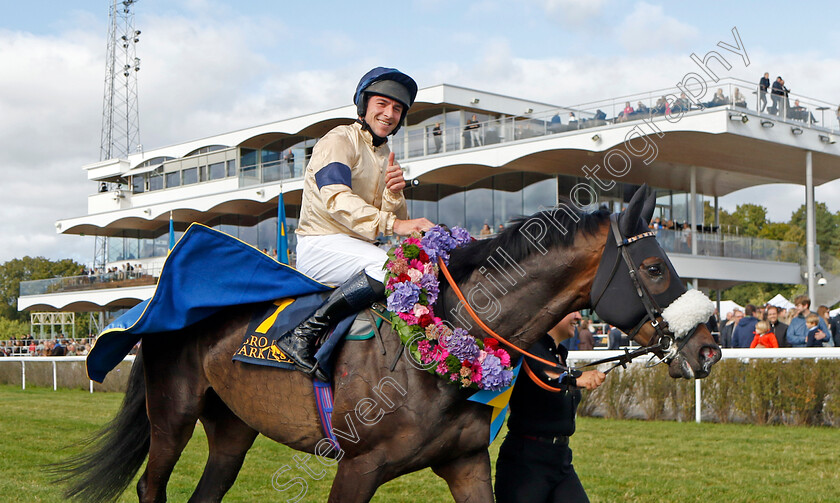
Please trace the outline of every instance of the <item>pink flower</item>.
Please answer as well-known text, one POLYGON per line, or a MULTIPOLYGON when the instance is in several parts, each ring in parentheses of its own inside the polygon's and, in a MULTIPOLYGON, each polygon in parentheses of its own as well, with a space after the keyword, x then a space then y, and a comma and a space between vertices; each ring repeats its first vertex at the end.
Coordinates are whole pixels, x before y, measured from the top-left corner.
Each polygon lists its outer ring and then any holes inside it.
POLYGON ((403 242, 403 244, 408 245, 414 245, 421 246, 421 240, 417 238, 413 237, 408 237, 410 238, 406 238, 403 242))
POLYGON ((431 262, 424 264, 423 269, 423 273, 425 274, 429 274, 436 275, 435 264, 431 262))
POLYGON ((405 259, 401 245, 394 248, 394 250, 395 256, 399 259, 405 259))
POLYGON ((436 368, 436 370, 435 368, 436 373, 443 375, 447 374, 449 370, 447 366, 444 362, 440 362, 436 368))
POLYGON ((400 259, 389 262, 388 267, 390 271, 394 274, 398 276, 408 271, 408 263, 403 259, 400 259))
POLYGON ((472 375, 470 379, 473 383, 480 383, 482 378, 481 366, 477 366, 475 367, 474 367, 472 375))
POLYGON ((419 259, 412 259, 409 264, 410 266, 411 267, 417 270, 422 274, 423 273, 424 265, 419 259))
POLYGON ((398 316, 409 324, 416 324, 418 319, 414 316, 410 314, 406 313, 398 313, 398 316))
POLYGON ((510 355, 505 349, 500 349, 495 352, 495 354, 500 360, 502 366, 507 367, 511 365, 510 355))
POLYGON ((457 373, 451 373, 450 376, 450 380, 453 381, 458 381, 459 379, 459 377, 457 373))
POLYGON ((429 311, 428 307, 419 304, 415 304, 414 309, 414 315, 419 318, 420 317, 429 313, 429 311))
POLYGON ((423 274, 421 271, 413 268, 409 268, 407 272, 408 276, 410 277, 412 282, 417 283, 418 283, 423 274))

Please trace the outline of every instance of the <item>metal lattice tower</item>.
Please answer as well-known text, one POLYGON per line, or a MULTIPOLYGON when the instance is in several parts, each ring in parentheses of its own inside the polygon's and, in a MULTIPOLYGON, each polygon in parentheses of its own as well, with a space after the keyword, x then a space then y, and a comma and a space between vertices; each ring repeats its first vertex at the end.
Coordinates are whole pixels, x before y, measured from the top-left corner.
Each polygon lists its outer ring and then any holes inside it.
POLYGON ((137 73, 140 68, 140 60, 136 55, 136 47, 141 32, 134 27, 134 14, 131 8, 138 0, 113 0, 110 11, 110 21, 106 65, 105 91, 104 96, 100 160, 124 158, 139 147, 139 118, 137 84, 137 73))
MULTIPOLYGON (((131 8, 138 0, 112 0, 109 18, 109 30, 106 61, 106 71, 102 121, 100 160, 125 158, 131 153, 142 148, 139 142, 139 114, 137 84, 137 73, 140 69, 140 60, 136 55, 136 48, 141 31, 134 28, 134 14, 131 8)), ((94 270, 103 270, 107 261, 107 239, 103 236, 96 236, 94 255, 94 270)))

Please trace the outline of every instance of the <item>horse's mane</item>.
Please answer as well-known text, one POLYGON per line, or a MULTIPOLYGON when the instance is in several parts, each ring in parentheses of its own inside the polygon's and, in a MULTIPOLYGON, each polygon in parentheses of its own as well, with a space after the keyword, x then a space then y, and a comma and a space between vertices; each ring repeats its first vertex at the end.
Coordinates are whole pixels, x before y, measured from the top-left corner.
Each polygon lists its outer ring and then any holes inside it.
POLYGON ((610 212, 604 205, 594 212, 584 212, 577 209, 570 201, 562 200, 557 207, 541 211, 529 217, 520 217, 512 220, 503 232, 492 238, 476 241, 452 251, 449 269, 455 281, 459 282, 467 278, 476 268, 487 265, 487 259, 500 248, 515 262, 519 262, 539 251, 521 230, 523 226, 535 219, 540 220, 547 230, 546 234, 539 243, 546 248, 560 247, 568 247, 572 245, 578 233, 595 234, 605 220, 609 218, 610 212), (556 225, 566 228, 566 232, 561 232, 556 225))

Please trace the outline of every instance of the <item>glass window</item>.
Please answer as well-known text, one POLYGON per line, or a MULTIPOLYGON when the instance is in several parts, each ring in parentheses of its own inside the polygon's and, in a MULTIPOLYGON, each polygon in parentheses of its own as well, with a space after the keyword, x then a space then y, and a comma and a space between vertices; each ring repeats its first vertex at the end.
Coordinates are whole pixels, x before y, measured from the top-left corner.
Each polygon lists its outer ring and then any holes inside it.
POLYGON ((234 160, 228 160, 227 163, 227 176, 235 176, 236 172, 236 161, 234 160))
POLYGON ((218 230, 226 233, 234 237, 238 237, 238 216, 234 215, 225 215, 221 217, 221 222, 219 226, 218 225, 218 230))
POLYGON ((177 172, 165 173, 166 185, 167 188, 176 187, 180 185, 180 171, 175 171, 177 172))
MULTIPOLYGON (((225 171, 225 162, 220 162, 208 165, 209 177, 210 180, 214 180, 224 178, 226 174, 225 171)), ((228 163, 232 163, 235 161, 228 161, 228 163)))
POLYGON ((406 196, 410 218, 426 218, 433 222, 438 223, 438 217, 437 190, 437 185, 420 185, 406 189, 406 196))
POLYGON ((153 172, 149 176, 149 191, 159 190, 163 189, 163 181, 164 181, 162 173, 153 172))
POLYGON ((253 149, 242 148, 240 151, 240 165, 243 167, 255 166, 257 163, 257 151, 253 149))
POLYGON ((238 231, 239 239, 256 247, 258 243, 258 236, 257 217, 253 216, 243 216, 240 216, 238 231))
POLYGON ((183 185, 193 184, 198 182, 198 168, 190 168, 182 171, 183 185))
POLYGON ((169 248, 169 240, 168 229, 163 233, 158 235, 154 240, 154 256, 159 257, 166 256, 169 248))
POLYGON ((257 247, 261 250, 270 251, 276 248, 277 230, 277 216, 272 216, 263 219, 257 224, 258 234, 258 242, 257 247))
POLYGON ((523 216, 522 185, 522 173, 509 173, 494 176, 493 181, 494 191, 493 195, 494 199, 494 221, 496 225, 501 224, 506 224, 511 220, 523 216))
POLYGON ((465 227, 466 211, 464 190, 460 188, 444 185, 439 185, 439 195, 440 199, 438 205, 440 223, 444 224, 450 227, 456 226, 465 227))
POLYGON ((488 178, 469 186, 465 194, 466 222, 466 227, 471 234, 478 235, 485 222, 493 228, 495 233, 497 227, 493 221, 493 201, 492 180, 488 178))
POLYGON ((145 175, 136 175, 132 177, 132 189, 133 193, 143 193, 145 189, 145 175))
POLYGON ((557 183, 555 178, 533 173, 523 173, 523 213, 526 215, 532 215, 542 210, 553 207, 557 204, 557 183))
POLYGON ((154 239, 150 238, 141 238, 140 243, 139 258, 147 258, 154 257, 154 239))
POLYGON ((139 258, 139 239, 134 237, 126 237, 124 244, 124 258, 127 260, 133 260, 139 258))
POLYGON ((113 262, 117 261, 124 260, 124 237, 108 237, 108 243, 107 241, 108 249, 107 256, 108 258, 108 262, 113 262))

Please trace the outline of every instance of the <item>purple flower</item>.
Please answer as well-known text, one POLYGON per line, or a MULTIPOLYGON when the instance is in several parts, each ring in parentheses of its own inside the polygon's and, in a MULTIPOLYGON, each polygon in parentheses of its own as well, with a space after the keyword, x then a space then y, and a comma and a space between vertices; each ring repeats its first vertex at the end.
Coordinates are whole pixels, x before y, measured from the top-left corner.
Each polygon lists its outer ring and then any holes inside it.
POLYGON ((408 313, 412 311, 414 306, 419 300, 420 286, 410 282, 403 282, 395 285, 393 293, 390 294, 387 300, 387 304, 388 310, 398 313, 408 313))
POLYGON ((429 257, 432 263, 436 263, 438 258, 442 258, 446 263, 449 257, 449 251, 456 246, 457 242, 448 232, 439 226, 435 226, 426 232, 421 241, 422 246, 429 257))
POLYGON ((503 368, 500 359, 494 355, 488 354, 485 358, 481 365, 482 371, 482 375, 481 388, 487 390, 498 391, 509 385, 513 376, 512 372, 503 368))
POLYGON ((474 361, 479 355, 479 349, 474 338, 468 334, 466 330, 457 327, 451 334, 441 337, 439 342, 448 349, 450 354, 455 356, 462 361, 474 361))
POLYGON ((419 286, 425 290, 427 295, 427 300, 430 305, 435 303, 437 298, 439 294, 439 282, 435 275, 429 274, 424 274, 419 281, 419 286))
POLYGON ((472 241, 472 237, 467 230, 461 227, 455 227, 451 228, 451 234, 456 242, 456 246, 461 246, 469 243, 472 241))

